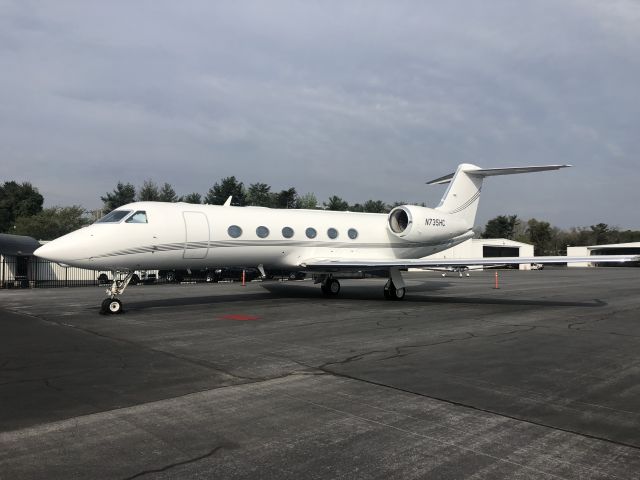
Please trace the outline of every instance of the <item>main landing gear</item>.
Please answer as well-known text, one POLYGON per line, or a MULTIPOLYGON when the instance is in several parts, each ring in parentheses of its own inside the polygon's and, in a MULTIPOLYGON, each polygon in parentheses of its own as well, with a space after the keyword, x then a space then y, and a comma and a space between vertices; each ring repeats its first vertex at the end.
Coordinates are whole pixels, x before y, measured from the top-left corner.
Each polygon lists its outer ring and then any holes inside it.
POLYGON ((322 293, 326 296, 335 296, 339 294, 341 286, 340 287, 340 282, 336 279, 328 275, 321 283, 321 289, 322 293))
MULTIPOLYGON (((394 268, 389 270, 389 279, 385 285, 384 290, 384 298, 390 300, 400 300, 404 299, 406 292, 405 284, 398 268, 394 268)), ((339 294, 341 286, 339 281, 330 275, 325 275, 316 279, 316 283, 321 283, 321 290, 324 295, 328 297, 336 296, 339 294)))
POLYGON ((385 285, 384 290, 384 295, 385 299, 390 300, 400 300, 404 299, 406 292, 406 288, 404 287, 398 288, 390 278, 385 285))
POLYGON ((133 272, 128 272, 122 280, 118 280, 117 277, 119 272, 113 272, 113 281, 111 286, 105 291, 109 297, 102 301, 100 313, 105 314, 118 314, 123 313, 122 302, 116 297, 122 294, 134 276, 133 272))

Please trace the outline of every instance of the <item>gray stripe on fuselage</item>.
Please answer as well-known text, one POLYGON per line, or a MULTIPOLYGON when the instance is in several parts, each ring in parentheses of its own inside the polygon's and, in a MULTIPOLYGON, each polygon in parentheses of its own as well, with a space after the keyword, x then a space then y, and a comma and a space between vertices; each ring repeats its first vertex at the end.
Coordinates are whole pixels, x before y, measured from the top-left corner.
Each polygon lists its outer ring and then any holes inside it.
POLYGON ((246 247, 260 246, 283 247, 317 247, 348 249, 358 248, 371 249, 378 249, 382 248, 393 249, 413 249, 441 245, 443 242, 415 243, 417 242, 405 243, 354 243, 319 241, 292 241, 270 240, 229 240, 231 241, 192 242, 188 242, 185 249, 185 243, 176 243, 146 246, 115 251, 93 257, 94 258, 104 258, 145 253, 179 251, 207 248, 223 248, 246 247))

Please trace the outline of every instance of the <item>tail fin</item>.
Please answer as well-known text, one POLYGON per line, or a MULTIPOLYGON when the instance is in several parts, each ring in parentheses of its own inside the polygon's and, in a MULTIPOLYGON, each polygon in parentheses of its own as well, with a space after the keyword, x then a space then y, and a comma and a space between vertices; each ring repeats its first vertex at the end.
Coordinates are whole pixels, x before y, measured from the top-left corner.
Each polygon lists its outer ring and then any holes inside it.
POLYGON ((472 164, 460 164, 456 172, 428 182, 429 185, 450 183, 448 187, 436 209, 446 213, 458 216, 468 224, 469 228, 473 227, 479 202, 480 195, 484 178, 488 176, 504 175, 553 170, 570 167, 570 165, 556 165, 502 168, 484 169, 472 164))

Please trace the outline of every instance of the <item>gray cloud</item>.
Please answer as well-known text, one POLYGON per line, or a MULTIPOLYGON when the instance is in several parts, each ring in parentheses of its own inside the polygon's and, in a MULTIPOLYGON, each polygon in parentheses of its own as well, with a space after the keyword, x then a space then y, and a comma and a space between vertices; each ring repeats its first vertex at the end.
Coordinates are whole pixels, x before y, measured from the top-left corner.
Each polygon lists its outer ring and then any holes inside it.
POLYGON ((10 2, 0 8, 0 145, 2 179, 30 180, 39 187, 50 205, 80 203, 91 208, 99 206, 99 196, 122 180, 140 184, 145 178, 171 182, 179 192, 205 191, 223 176, 235 175, 247 183, 263 181, 278 189, 294 186, 301 192, 314 192, 322 200, 335 193, 353 202, 375 199, 437 202, 443 190, 427 188, 423 182, 453 170, 458 163, 469 162, 489 167, 526 164, 571 163, 577 167, 563 172, 489 180, 483 194, 478 223, 503 212, 546 219, 559 226, 588 225, 603 221, 622 227, 640 228, 635 210, 639 141, 637 84, 640 77, 640 8, 632 1, 543 0, 534 4, 478 0, 463 2, 303 2, 287 1, 265 2, 10 2))

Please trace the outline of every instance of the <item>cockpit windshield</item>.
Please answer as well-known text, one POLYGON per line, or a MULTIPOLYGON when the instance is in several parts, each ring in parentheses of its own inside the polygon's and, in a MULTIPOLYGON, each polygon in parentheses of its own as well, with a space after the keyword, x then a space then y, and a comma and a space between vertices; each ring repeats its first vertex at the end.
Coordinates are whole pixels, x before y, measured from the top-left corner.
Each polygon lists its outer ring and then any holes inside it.
POLYGON ((144 211, 137 211, 127 219, 125 223, 148 223, 147 218, 146 212, 144 211))
POLYGON ((124 218, 131 213, 131 210, 115 210, 96 221, 95 223, 118 223, 124 218))

